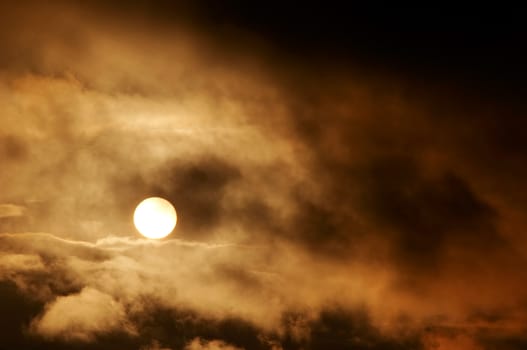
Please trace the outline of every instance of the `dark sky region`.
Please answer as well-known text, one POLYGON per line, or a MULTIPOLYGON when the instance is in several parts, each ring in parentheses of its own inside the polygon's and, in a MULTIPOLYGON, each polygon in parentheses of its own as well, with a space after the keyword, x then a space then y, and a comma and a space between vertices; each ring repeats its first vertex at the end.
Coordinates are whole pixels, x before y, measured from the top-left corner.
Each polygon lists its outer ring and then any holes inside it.
POLYGON ((199 1, 1 1, 0 8, 0 349, 277 350, 361 349, 382 350, 516 350, 527 349, 527 140, 525 11, 518 8, 366 7, 327 2, 315 4, 271 2, 199 1), (145 240, 132 225, 134 207, 149 195, 170 199, 179 213, 176 231, 163 240, 145 240))

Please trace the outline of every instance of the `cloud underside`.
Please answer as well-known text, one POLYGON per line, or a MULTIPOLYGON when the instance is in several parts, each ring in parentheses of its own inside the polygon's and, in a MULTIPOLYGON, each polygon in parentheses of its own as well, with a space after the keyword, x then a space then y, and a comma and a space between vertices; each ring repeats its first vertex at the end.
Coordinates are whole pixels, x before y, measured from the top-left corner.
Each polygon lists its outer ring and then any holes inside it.
POLYGON ((19 344, 25 337, 40 346, 87 348, 94 344, 103 349, 123 344, 142 349, 225 349, 350 348, 363 346, 378 349, 433 349, 441 344, 474 343, 474 348, 490 341, 499 342, 522 341, 523 312, 511 309, 505 313, 493 309, 497 302, 471 295, 470 307, 464 306, 469 300, 448 300, 453 286, 435 286, 433 293, 423 290, 430 282, 409 287, 370 266, 347 265, 343 270, 333 263, 317 262, 294 246, 273 252, 261 246, 239 245, 214 245, 173 240, 154 243, 148 240, 114 237, 103 239, 95 243, 65 240, 49 234, 2 234, 2 267, 1 290, 5 300, 11 300, 9 307, 19 310, 20 322, 14 332, 6 335, 6 344, 19 344), (420 300, 416 300, 414 288, 423 289, 420 300), (441 294, 446 295, 442 301, 436 297, 441 294))
POLYGON ((0 22, 0 100, 5 101, 0 119, 0 337, 7 348, 186 350, 241 349, 524 349, 527 345, 526 239, 522 233, 527 221, 524 121, 522 108, 491 96, 484 105, 456 86, 452 92, 397 76, 387 77, 354 64, 302 61, 237 28, 198 29, 188 21, 167 24, 162 13, 129 13, 116 20, 112 6, 74 6, 59 2, 45 7, 34 2, 30 11, 22 5, 0 5, 13 15, 0 22), (178 211, 178 225, 172 237, 162 241, 141 240, 135 236, 130 213, 148 195, 170 199, 178 211))

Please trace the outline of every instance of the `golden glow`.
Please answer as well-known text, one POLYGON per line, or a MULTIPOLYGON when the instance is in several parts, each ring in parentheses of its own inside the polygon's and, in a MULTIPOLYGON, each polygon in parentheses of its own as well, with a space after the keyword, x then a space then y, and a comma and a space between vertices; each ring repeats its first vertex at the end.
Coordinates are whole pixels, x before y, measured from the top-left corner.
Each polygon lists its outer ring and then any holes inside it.
POLYGON ((151 239, 158 239, 163 238, 170 234, 176 226, 177 216, 175 209, 169 201, 159 197, 152 197, 144 200, 136 207, 134 214, 134 223, 137 230, 144 236, 151 239))

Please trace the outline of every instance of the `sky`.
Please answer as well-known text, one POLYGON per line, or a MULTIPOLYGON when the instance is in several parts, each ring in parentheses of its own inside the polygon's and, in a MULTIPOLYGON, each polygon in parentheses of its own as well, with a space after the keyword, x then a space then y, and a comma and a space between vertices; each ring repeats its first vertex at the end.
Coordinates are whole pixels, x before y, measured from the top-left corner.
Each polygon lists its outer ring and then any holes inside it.
POLYGON ((0 5, 0 333, 0 349, 275 350, 367 349, 378 350, 517 350, 527 348, 527 172, 525 34, 524 13, 516 9, 477 8, 467 12, 454 8, 369 8, 333 3, 315 4, 247 3, 235 1, 92 1, 3 1, 0 5), (132 217, 137 204, 151 195, 166 198, 175 206, 179 217, 175 231, 163 240, 147 240, 135 230, 132 217))

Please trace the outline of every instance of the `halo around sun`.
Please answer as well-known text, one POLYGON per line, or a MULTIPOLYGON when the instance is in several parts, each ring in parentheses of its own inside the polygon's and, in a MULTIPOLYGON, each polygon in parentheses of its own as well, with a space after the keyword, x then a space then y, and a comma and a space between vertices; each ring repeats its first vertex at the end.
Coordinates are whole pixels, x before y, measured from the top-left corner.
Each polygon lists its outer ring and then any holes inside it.
POLYGON ((177 217, 176 210, 170 202, 160 197, 151 197, 144 200, 138 204, 135 210, 133 219, 136 229, 144 236, 151 239, 160 239, 169 235, 175 228, 177 221, 177 217))

